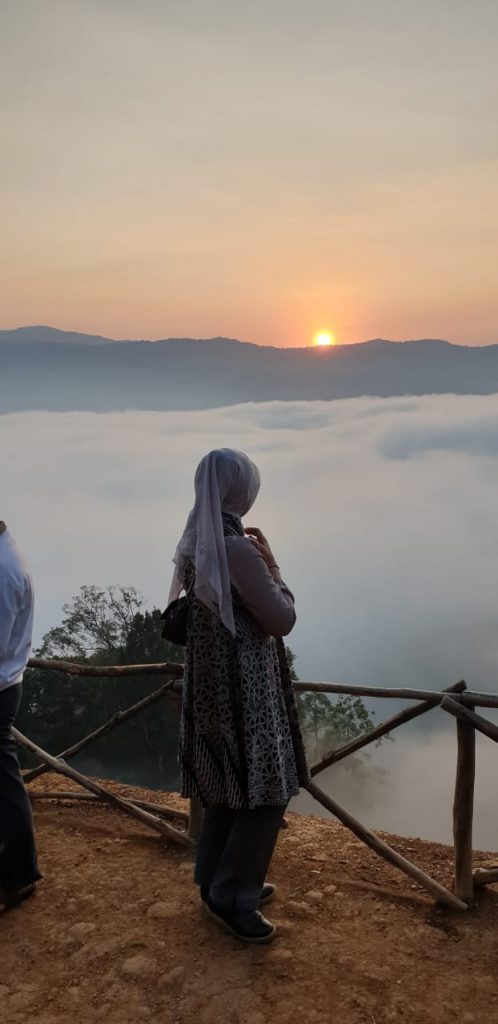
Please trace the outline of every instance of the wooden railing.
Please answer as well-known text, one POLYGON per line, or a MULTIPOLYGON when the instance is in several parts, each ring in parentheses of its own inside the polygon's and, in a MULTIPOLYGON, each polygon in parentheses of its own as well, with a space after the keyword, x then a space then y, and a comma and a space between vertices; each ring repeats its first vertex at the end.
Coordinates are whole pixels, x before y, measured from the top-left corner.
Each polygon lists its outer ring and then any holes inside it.
MULTIPOLYGON (((331 751, 310 767, 310 780, 306 788, 313 797, 377 854, 420 884, 437 900, 455 909, 465 910, 473 900, 475 887, 498 881, 498 866, 472 871, 472 834, 475 770, 475 730, 498 742, 498 727, 471 709, 478 707, 498 708, 498 695, 479 693, 468 690, 464 681, 456 682, 443 691, 429 691, 414 689, 355 686, 347 684, 298 681, 294 685, 296 692, 312 692, 415 701, 415 705, 399 712, 363 735, 331 751), (319 773, 378 740, 400 726, 438 707, 456 718, 458 750, 453 811, 454 856, 455 867, 453 892, 397 852, 340 805, 313 780, 319 773)), ((57 791, 29 791, 33 799, 47 798, 97 800, 106 802, 158 832, 167 840, 188 847, 193 847, 199 833, 201 810, 196 801, 191 800, 189 814, 159 803, 124 799, 68 765, 67 760, 147 707, 164 698, 179 710, 181 702, 183 666, 171 663, 117 666, 96 666, 67 661, 32 658, 28 667, 70 675, 94 677, 159 676, 163 681, 159 688, 140 701, 114 715, 100 727, 54 757, 17 730, 13 730, 17 742, 36 756, 41 765, 24 773, 26 784, 50 770, 74 780, 91 794, 57 791)))

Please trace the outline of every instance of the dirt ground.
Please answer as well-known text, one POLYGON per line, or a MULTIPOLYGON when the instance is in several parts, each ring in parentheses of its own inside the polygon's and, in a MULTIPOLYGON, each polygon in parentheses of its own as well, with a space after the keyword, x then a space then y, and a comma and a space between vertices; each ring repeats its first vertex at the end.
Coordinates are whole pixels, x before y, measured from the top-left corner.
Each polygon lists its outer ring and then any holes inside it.
MULTIPOLYGON (((289 814, 289 827, 281 833, 270 876, 278 886, 278 897, 265 911, 278 925, 279 937, 270 947, 246 947, 216 927, 203 910, 192 882, 192 856, 169 846, 117 812, 99 805, 36 801, 35 816, 43 878, 35 898, 1 917, 0 1021, 4 1024, 91 1024, 102 1021, 106 1024, 283 1024, 290 1021, 318 1024, 392 1024, 498 1023, 498 891, 488 888, 473 911, 461 915, 436 908, 418 887, 377 858, 336 822, 289 814)), ((388 837, 394 846, 446 884, 451 883, 451 849, 422 841, 388 837)), ((179 798, 115 784, 115 791, 181 806, 179 798)), ((53 789, 61 784, 48 775, 36 786, 53 789)), ((498 859, 478 853, 476 864, 498 859)))

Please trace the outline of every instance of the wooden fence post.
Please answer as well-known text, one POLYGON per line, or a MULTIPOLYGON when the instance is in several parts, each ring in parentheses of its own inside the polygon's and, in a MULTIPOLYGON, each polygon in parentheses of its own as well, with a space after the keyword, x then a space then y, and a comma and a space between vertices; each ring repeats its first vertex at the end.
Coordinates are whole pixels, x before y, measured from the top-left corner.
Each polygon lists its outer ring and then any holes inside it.
POLYGON ((472 869, 472 836, 475 766, 475 729, 468 721, 458 718, 457 723, 457 737, 458 747, 456 777, 453 808, 453 825, 455 868, 455 893, 459 899, 467 903, 472 901, 474 896, 474 887, 472 869))

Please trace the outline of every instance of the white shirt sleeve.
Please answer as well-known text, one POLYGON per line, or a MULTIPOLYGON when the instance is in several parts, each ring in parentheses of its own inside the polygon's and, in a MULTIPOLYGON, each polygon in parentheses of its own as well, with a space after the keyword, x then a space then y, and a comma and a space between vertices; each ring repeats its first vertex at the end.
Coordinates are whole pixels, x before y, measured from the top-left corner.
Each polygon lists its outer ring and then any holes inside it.
POLYGON ((0 572, 0 660, 6 655, 14 626, 22 602, 22 598, 17 585, 15 581, 8 572, 0 572))

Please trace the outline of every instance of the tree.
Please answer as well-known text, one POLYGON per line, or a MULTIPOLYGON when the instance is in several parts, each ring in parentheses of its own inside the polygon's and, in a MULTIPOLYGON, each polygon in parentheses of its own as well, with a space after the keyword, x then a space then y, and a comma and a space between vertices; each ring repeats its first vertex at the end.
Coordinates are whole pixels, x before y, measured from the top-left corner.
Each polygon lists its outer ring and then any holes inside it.
MULTIPOLYGON (((86 585, 64 608, 61 624, 49 630, 36 653, 39 657, 76 661, 92 664, 143 664, 149 662, 182 662, 184 650, 161 639, 160 609, 145 610, 143 598, 133 587, 110 587, 103 589, 86 585)), ((25 697, 19 722, 21 728, 43 747, 55 753, 69 746, 102 724, 118 710, 133 704, 161 685, 157 677, 149 676, 85 678, 38 670, 28 670, 25 679, 25 697)), ((164 788, 175 785, 178 780, 177 758, 178 716, 170 702, 160 701, 81 753, 74 763, 92 773, 164 788)))
MULTIPOLYGON (((362 698, 342 695, 334 699, 325 693, 313 692, 297 692, 297 702, 307 753, 315 760, 327 752, 361 735, 374 727, 373 717, 374 713, 370 714, 362 698)), ((295 668, 295 656, 290 649, 286 648, 292 678, 297 682, 298 678, 295 668)), ((347 759, 351 766, 358 766, 358 758, 347 759)))
POLYGON ((126 645, 128 636, 133 627, 137 628, 136 617, 142 615, 143 599, 134 587, 111 586, 103 589, 92 586, 82 586, 79 592, 71 601, 63 606, 63 619, 60 625, 49 630, 43 639, 37 655, 46 658, 62 658, 74 660, 91 661, 102 664, 110 655, 114 656, 117 650, 126 645))

